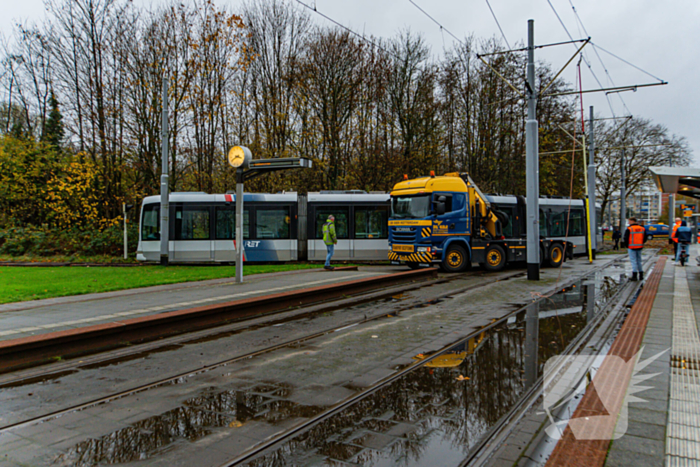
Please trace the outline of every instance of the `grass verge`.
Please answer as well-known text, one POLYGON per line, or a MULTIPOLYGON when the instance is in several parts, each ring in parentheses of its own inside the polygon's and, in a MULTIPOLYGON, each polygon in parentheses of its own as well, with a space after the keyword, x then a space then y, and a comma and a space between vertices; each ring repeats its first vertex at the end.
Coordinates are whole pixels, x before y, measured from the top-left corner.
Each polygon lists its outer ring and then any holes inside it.
MULTIPOLYGON (((0 303, 7 303, 93 293, 114 291, 142 287, 221 278, 235 277, 235 266, 169 266, 165 268, 154 266, 117 268, 113 267, 0 267, 0 303)), ((316 264, 288 264, 286 265, 245 265, 245 275, 305 269, 316 269, 323 266, 316 264)))

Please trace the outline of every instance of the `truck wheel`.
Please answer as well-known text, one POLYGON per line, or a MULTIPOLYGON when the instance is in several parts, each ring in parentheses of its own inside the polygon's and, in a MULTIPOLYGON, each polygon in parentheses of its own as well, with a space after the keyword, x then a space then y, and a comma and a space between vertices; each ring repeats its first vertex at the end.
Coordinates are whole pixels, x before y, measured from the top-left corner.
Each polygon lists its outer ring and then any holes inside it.
POLYGON ((550 246, 549 253, 549 265, 556 268, 560 266, 564 260, 564 250, 562 245, 558 243, 555 243, 550 246))
POLYGON ((462 272, 470 265, 468 256, 464 248, 458 245, 453 245, 447 250, 441 264, 443 270, 447 272, 462 272))
POLYGON ((484 264, 484 268, 488 271, 492 272, 496 272, 502 270, 505 266, 506 262, 506 258, 505 253, 502 247, 498 245, 490 245, 486 250, 486 261, 484 264))
POLYGON ((653 235, 647 235, 647 240, 653 240, 654 236, 653 238, 653 235))

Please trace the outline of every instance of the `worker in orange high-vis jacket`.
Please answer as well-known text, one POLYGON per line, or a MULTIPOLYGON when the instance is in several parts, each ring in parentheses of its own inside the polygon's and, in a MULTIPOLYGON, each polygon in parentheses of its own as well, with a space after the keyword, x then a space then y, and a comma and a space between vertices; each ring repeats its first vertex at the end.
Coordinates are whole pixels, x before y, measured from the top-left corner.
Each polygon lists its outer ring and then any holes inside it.
POLYGON ((678 246, 678 240, 676 237, 676 232, 678 228, 681 224, 681 219, 677 217, 675 220, 669 239, 669 243, 673 242, 674 252, 673 258, 676 258, 677 254, 678 246))
POLYGON ((633 273, 631 279, 632 281, 643 280, 642 252, 643 246, 646 240, 645 228, 638 224, 636 218, 629 218, 629 225, 625 231, 623 241, 623 245, 627 247, 633 273))

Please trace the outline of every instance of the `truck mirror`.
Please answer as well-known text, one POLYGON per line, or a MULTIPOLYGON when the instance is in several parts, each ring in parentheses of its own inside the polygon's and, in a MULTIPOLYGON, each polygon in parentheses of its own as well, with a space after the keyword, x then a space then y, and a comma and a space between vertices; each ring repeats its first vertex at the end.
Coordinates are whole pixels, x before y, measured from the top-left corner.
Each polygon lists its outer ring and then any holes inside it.
POLYGON ((446 207, 444 202, 437 202, 435 205, 435 210, 437 215, 441 215, 445 213, 445 211, 446 207))

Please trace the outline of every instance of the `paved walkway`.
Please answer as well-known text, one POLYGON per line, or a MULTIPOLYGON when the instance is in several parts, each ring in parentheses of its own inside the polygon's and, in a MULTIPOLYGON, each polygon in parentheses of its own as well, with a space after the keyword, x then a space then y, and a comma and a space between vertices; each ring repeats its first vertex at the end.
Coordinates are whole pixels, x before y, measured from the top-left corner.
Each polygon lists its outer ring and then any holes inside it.
POLYGON ((245 278, 243 284, 236 284, 234 278, 175 284, 105 293, 75 296, 0 305, 0 341, 99 324, 198 306, 210 305, 240 299, 365 278, 376 277, 387 274, 406 271, 406 268, 393 266, 361 266, 358 271, 337 271, 329 272, 322 269, 305 270, 279 273, 254 275, 245 278))
POLYGON ((698 335, 697 318, 700 313, 700 271, 694 259, 700 251, 696 245, 691 248, 691 262, 685 267, 675 266, 672 261, 667 262, 642 344, 644 349, 638 362, 651 361, 636 377, 637 389, 646 388, 633 395, 643 400, 638 402, 630 402, 627 417, 619 420, 617 430, 620 437, 612 442, 606 461, 606 466, 700 466, 700 339, 698 335), (652 379, 642 380, 644 374, 653 374, 652 379))

